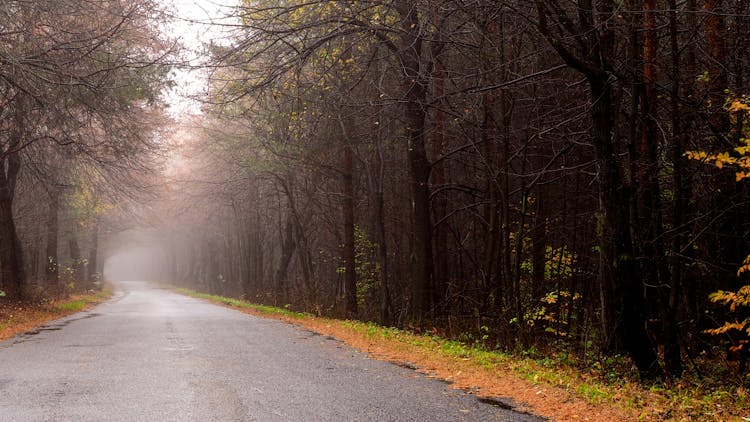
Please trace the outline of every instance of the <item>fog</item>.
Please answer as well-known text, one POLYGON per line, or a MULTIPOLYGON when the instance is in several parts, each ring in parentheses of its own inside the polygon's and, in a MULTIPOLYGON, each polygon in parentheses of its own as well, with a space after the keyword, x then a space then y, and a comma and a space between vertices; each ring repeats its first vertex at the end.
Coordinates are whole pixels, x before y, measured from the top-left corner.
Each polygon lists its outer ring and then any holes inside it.
POLYGON ((105 279, 113 282, 133 280, 156 281, 165 280, 168 274, 167 255, 156 234, 148 231, 127 231, 114 236, 105 248, 106 252, 103 267, 103 275, 105 279))

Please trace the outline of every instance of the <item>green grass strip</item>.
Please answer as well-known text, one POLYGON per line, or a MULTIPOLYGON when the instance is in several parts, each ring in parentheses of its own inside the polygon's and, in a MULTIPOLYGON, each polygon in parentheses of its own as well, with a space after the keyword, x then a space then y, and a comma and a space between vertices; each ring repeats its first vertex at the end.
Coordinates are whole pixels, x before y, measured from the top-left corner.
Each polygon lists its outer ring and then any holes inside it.
POLYGON ((77 312, 85 308, 90 302, 85 300, 74 300, 72 301, 64 302, 56 304, 55 306, 58 310, 72 312, 77 312))
POLYGON ((176 288, 175 290, 180 293, 185 295, 228 305, 239 308, 253 309, 254 310, 266 314, 272 314, 281 315, 297 319, 301 319, 312 315, 291 311, 287 309, 264 305, 256 304, 238 299, 221 296, 202 293, 190 289, 182 288, 176 288))

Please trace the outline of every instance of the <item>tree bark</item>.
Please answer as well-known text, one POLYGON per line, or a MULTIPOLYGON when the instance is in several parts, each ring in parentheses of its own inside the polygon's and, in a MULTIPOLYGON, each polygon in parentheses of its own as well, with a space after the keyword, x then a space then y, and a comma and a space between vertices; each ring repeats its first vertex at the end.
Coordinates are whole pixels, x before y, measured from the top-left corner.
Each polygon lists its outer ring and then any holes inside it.
POLYGON ((5 171, 0 171, 0 274, 2 281, 3 290, 8 298, 15 299, 20 299, 23 295, 23 280, 24 282, 21 247, 17 235, 15 224, 12 211, 12 203, 13 193, 8 183, 5 171))
POLYGON ((709 83, 708 104, 709 117, 708 121, 711 128, 717 136, 722 137, 726 136, 729 126, 728 114, 724 111, 723 107, 726 96, 724 91, 727 87, 726 59, 727 57, 725 36, 724 0, 704 0, 703 7, 706 14, 705 25, 705 30, 708 54, 711 59, 711 65, 708 70, 709 83))
POLYGON ((641 100, 642 129, 638 160, 638 210, 640 238, 640 247, 642 268, 641 273, 645 285, 656 286, 658 297, 658 305, 665 355, 665 369, 669 375, 678 376, 682 373, 680 352, 677 339, 674 303, 670 299, 671 291, 669 269, 665 254, 664 233, 661 210, 661 191, 658 179, 659 170, 658 150, 657 145, 660 134, 657 124, 657 96, 656 92, 658 39, 656 20, 657 7, 656 0, 643 0, 643 27, 644 33, 643 56, 643 77, 644 91, 641 100))
POLYGON ((403 68, 402 84, 405 94, 404 115, 408 140, 408 159, 411 171, 412 201, 412 213, 414 228, 413 267, 411 289, 411 306, 412 316, 419 319, 431 311, 433 255, 432 250, 432 230, 429 181, 431 165, 427 156, 425 145, 426 96, 428 84, 426 78, 429 73, 422 59, 423 34, 417 4, 403 0, 398 0, 396 6, 401 16, 401 64, 403 68))
POLYGON ((373 192, 374 220, 375 229, 378 245, 378 255, 380 263, 380 316, 381 324, 388 326, 393 324, 393 317, 390 287, 390 260, 388 254, 388 248, 386 232, 384 203, 385 165, 382 137, 382 126, 380 122, 382 118, 382 107, 378 106, 376 116, 374 135, 375 148, 373 152, 372 165, 369 179, 371 191, 373 192))
POLYGON ((0 208, 0 273, 3 289, 7 297, 14 299, 20 299, 24 296, 23 285, 25 279, 22 246, 17 232, 13 215, 13 203, 18 175, 21 165, 21 158, 19 150, 25 127, 25 112, 22 99, 17 99, 14 117, 14 125, 10 135, 7 148, 2 151, 3 155, 0 161, 0 208))
MULTIPOLYGON (((434 285, 432 302, 440 309, 445 300, 449 281, 448 232, 447 222, 442 220, 447 216, 448 204, 447 194, 442 193, 434 198, 433 203, 434 221, 443 221, 443 225, 434 226, 434 252, 437 257, 433 275, 434 285)), ((434 101, 438 104, 435 110, 433 129, 433 136, 431 142, 433 162, 441 156, 445 147, 445 126, 446 114, 443 109, 442 99, 445 89, 445 84, 442 63, 436 57, 433 81, 433 91, 434 101)), ((446 183, 446 173, 444 165, 438 165, 432 168, 432 185, 439 188, 446 183)))
MULTIPOLYGON (((98 262, 99 234, 99 220, 97 217, 91 229, 91 242, 89 254, 88 269, 88 282, 90 286, 93 286, 95 282, 99 281, 98 262)), ((173 270, 171 280, 172 284, 177 284, 178 282, 176 275, 177 271, 176 266, 176 251, 174 247, 170 249, 172 257, 172 266, 173 270)))
POLYGON ((678 309, 682 292, 682 261, 679 256, 685 242, 684 225, 687 205, 683 175, 684 167, 685 133, 682 122, 682 109, 680 101, 681 87, 681 58, 678 35, 677 6, 676 0, 669 0, 669 16, 672 83, 670 102, 672 129, 672 141, 670 154, 673 167, 672 189, 674 193, 674 204, 672 210, 672 226, 678 230, 672 239, 669 263, 670 267, 670 293, 668 301, 669 314, 665 324, 665 337, 667 344, 665 348, 665 364, 668 372, 678 377, 682 372, 679 332, 679 327, 677 323, 678 309))
POLYGON ((46 259, 46 282, 53 290, 57 289, 59 281, 58 237, 59 229, 58 221, 59 207, 59 189, 53 186, 48 189, 49 203, 47 226, 46 259))
POLYGON ((644 379, 652 379, 662 376, 658 360, 645 328, 645 313, 644 288, 636 267, 630 229, 630 193, 621 175, 617 156, 612 145, 612 106, 611 89, 606 81, 590 76, 589 80, 593 105, 593 132, 599 177, 599 204, 601 231, 600 250, 600 278, 603 325, 604 350, 613 351, 623 347, 634 361, 644 379))
POLYGON ((357 280, 355 256, 356 256, 354 213, 354 198, 353 175, 354 170, 353 159, 353 154, 351 148, 346 140, 348 133, 344 133, 344 142, 341 153, 343 198, 342 205, 342 217, 344 238, 344 242, 342 246, 342 256, 344 261, 346 306, 346 311, 347 317, 354 317, 357 313, 357 280))
POLYGON ((73 281, 78 288, 87 288, 84 278, 85 276, 84 265, 76 233, 71 233, 69 240, 69 252, 73 267, 73 281))
POLYGON ((296 247, 296 243, 294 240, 294 223, 291 209, 287 214, 282 235, 281 256, 274 276, 275 290, 281 297, 282 302, 287 300, 287 295, 286 293, 288 288, 287 275, 287 271, 296 247))

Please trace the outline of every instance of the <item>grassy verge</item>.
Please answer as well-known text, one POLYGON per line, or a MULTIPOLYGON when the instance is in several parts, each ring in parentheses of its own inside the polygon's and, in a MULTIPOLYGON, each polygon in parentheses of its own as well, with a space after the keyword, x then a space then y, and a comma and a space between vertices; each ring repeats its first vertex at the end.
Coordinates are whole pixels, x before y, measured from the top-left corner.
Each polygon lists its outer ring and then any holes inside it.
POLYGON ((182 288, 176 288, 175 291, 182 294, 193 297, 202 299, 236 308, 252 310, 262 314, 271 315, 279 315, 289 318, 300 319, 308 317, 311 315, 291 311, 287 309, 257 304, 237 299, 227 297, 208 294, 197 292, 193 290, 182 288))
POLYGON ((101 291, 92 293, 75 295, 62 300, 39 303, 20 303, 0 302, 0 341, 33 329, 54 320, 89 308, 108 299, 113 292, 106 288, 101 291))
POLYGON ((584 371, 562 358, 517 356, 493 351, 436 336, 418 334, 365 322, 329 319, 224 297, 205 294, 185 289, 177 289, 180 293, 239 309, 255 315, 282 320, 325 335, 333 336, 377 358, 416 368, 423 373, 449 381, 455 387, 471 391, 484 398, 510 397, 519 408, 559 421, 578 420, 679 420, 750 421, 750 399, 744 388, 695 380, 687 377, 672 385, 644 386, 625 377, 603 376, 601 368, 592 367, 589 371, 584 371))

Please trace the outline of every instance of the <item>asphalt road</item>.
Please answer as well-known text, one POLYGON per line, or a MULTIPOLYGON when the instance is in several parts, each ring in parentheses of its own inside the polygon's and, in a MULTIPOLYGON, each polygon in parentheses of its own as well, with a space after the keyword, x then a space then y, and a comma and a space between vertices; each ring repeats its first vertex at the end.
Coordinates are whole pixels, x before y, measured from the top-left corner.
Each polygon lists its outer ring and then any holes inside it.
POLYGON ((142 282, 127 282, 119 285, 120 290, 112 300, 89 311, 56 321, 40 329, 0 343, 0 421, 431 421, 527 421, 540 419, 479 402, 474 396, 452 389, 444 383, 389 363, 373 360, 336 340, 276 321, 259 318, 170 292, 142 282))

